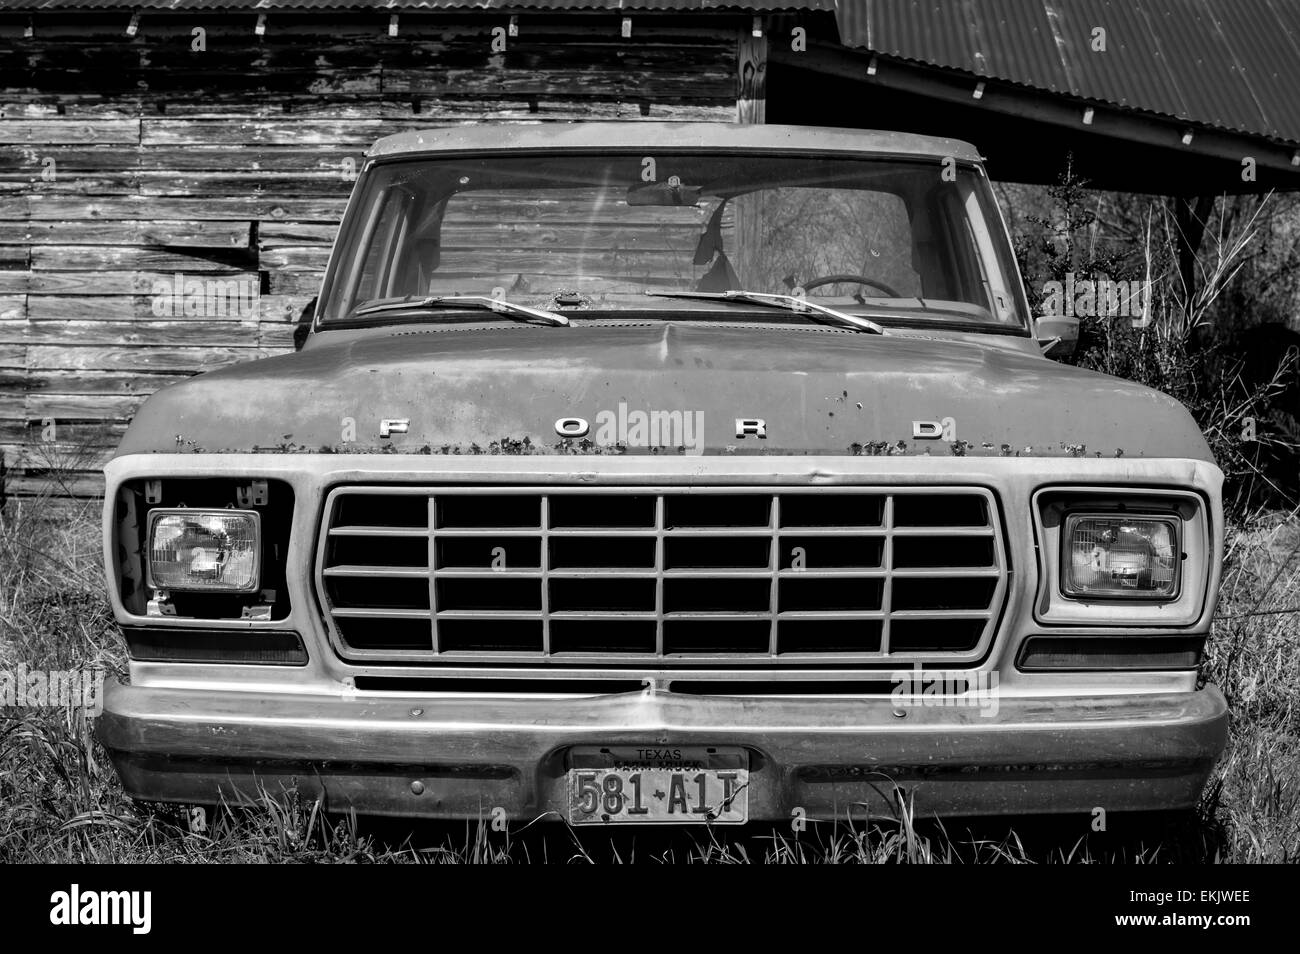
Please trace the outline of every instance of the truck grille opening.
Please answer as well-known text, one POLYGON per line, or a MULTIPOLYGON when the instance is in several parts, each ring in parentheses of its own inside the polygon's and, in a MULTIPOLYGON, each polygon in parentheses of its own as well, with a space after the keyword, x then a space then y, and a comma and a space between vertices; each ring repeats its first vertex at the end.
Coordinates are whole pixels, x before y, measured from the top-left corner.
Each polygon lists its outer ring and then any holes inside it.
POLYGON ((728 487, 568 488, 366 486, 337 488, 329 496, 317 560, 317 587, 336 647, 344 658, 366 663, 551 664, 618 666, 763 668, 973 661, 986 653, 1006 597, 1009 573, 995 498, 985 488, 879 487, 782 488, 777 491, 728 487))

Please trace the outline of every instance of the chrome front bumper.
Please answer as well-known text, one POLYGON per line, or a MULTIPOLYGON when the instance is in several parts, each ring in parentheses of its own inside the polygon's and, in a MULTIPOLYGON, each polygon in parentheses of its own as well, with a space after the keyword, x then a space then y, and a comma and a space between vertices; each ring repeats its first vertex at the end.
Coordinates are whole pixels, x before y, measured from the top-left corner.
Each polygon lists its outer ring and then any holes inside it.
POLYGON ((1226 739, 1227 711, 1218 689, 1173 693, 1001 699, 994 714, 976 708, 898 707, 887 697, 701 696, 647 691, 601 696, 402 696, 391 693, 313 694, 141 687, 110 684, 98 730, 130 795, 147 799, 189 803, 238 802, 293 787, 307 796, 324 795, 327 811, 453 819, 500 817, 500 808, 512 822, 567 818, 566 767, 571 747, 625 744, 741 746, 750 753, 750 819, 787 822, 799 809, 810 819, 844 819, 897 814, 900 794, 918 816, 1156 810, 1194 806, 1226 739))

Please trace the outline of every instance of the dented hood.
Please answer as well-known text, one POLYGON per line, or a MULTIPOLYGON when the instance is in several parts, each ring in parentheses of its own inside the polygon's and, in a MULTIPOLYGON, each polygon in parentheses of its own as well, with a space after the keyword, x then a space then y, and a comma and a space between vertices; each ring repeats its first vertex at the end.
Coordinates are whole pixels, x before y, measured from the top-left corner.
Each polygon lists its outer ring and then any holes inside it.
POLYGON ((1155 390, 1044 359, 1029 339, 967 335, 871 335, 814 327, 645 321, 605 325, 585 322, 562 328, 507 324, 460 326, 433 323, 317 335, 302 352, 233 366, 166 388, 147 400, 121 444, 119 454, 250 452, 813 454, 897 454, 1213 458, 1186 408, 1155 390), (556 431, 560 419, 575 436, 563 439, 556 431))

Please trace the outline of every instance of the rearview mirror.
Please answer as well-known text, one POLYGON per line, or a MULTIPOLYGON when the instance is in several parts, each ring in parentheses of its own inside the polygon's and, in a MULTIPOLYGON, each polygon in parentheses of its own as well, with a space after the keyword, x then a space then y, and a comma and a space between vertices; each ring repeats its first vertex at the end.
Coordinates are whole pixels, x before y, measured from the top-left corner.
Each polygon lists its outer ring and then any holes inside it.
POLYGON ((702 187, 683 185, 674 177, 666 182, 657 182, 629 187, 626 196, 627 206, 661 206, 678 207, 682 206, 693 207, 698 205, 703 193, 702 187))
POLYGON ((1035 320, 1036 338, 1045 355, 1049 357, 1063 357, 1074 353, 1077 346, 1079 333, 1079 318, 1044 314, 1035 320))

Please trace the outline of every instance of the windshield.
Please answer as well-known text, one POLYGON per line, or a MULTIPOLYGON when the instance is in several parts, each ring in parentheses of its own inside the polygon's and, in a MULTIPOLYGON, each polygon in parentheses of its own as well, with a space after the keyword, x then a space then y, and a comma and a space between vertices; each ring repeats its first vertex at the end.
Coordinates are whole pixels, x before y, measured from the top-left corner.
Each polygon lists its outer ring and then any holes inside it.
MULTIPOLYGON (((364 310, 373 305, 424 296, 488 296, 536 308, 583 313, 584 318, 627 313, 752 313, 770 321, 773 311, 751 303, 653 298, 647 292, 722 292, 732 290, 801 296, 849 313, 902 324, 944 323, 1019 330, 1025 327, 1023 296, 990 190, 979 170, 946 162, 745 153, 661 153, 651 155, 499 155, 385 162, 369 170, 342 234, 320 313, 322 323, 412 320, 402 309, 364 310)), ((446 321, 455 309, 441 308, 419 317, 446 321)))

